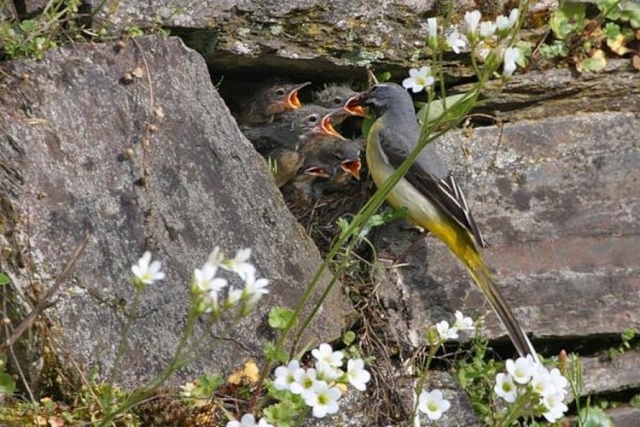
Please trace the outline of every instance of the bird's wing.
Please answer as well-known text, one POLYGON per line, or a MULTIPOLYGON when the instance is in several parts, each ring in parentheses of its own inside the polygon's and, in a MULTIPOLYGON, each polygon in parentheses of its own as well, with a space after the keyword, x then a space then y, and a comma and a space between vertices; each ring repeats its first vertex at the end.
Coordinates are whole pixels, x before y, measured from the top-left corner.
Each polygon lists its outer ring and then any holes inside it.
MULTIPOLYGON (((446 166, 432 146, 427 145, 416 159, 406 174, 404 178, 421 193, 471 233, 478 247, 487 247, 488 243, 484 239, 475 221, 462 191, 454 179, 448 172, 446 166)), ((397 129, 386 128, 380 129, 378 136, 380 146, 392 167, 397 170, 401 164, 409 155, 414 144, 408 144, 409 139, 418 140, 419 134, 415 133, 404 135, 397 133, 397 129), (404 140, 398 144, 398 139, 404 140)))
POLYGON ((258 152, 263 155, 267 155, 277 148, 285 148, 295 150, 297 140, 295 132, 289 123, 279 122, 274 122, 263 126, 245 130, 244 134, 252 143, 258 152))

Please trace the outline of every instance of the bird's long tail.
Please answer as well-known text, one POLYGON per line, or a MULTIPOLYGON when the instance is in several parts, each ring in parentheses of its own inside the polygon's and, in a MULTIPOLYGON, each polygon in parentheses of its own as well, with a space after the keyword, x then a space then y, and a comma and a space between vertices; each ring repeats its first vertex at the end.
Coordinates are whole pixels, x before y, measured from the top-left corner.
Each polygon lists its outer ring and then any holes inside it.
POLYGON ((539 362, 535 349, 517 320, 502 294, 493 280, 481 256, 477 251, 473 251, 474 253, 470 256, 464 257, 465 263, 473 279, 484 295, 489 302, 492 308, 506 329, 513 344, 520 355, 524 357, 529 354, 533 357, 534 361, 539 362))

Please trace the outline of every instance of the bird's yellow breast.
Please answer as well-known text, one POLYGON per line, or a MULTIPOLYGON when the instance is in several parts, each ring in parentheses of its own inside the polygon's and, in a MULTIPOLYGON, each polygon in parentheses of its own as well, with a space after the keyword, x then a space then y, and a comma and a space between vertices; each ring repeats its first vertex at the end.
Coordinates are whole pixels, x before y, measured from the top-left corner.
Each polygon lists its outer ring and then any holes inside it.
MULTIPOLYGON (((423 195, 411 184, 411 183, 402 177, 387 196, 387 201, 395 208, 407 207, 407 219, 412 223, 428 230, 456 252, 460 251, 460 245, 465 237, 455 225, 442 214, 439 208, 423 195)), ((368 139, 366 152, 367 162, 372 178, 377 187, 382 186, 395 171, 384 154, 376 138, 372 135, 368 139)))

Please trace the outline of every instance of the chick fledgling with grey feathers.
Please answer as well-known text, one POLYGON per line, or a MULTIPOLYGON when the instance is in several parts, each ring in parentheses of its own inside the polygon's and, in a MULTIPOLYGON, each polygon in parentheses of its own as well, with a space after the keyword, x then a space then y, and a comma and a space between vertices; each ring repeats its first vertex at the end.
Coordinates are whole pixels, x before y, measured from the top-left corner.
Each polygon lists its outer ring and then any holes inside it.
POLYGON ((307 146, 324 137, 331 137, 339 139, 345 139, 332 127, 331 118, 336 110, 329 109, 315 105, 305 105, 298 109, 281 114, 276 121, 257 128, 249 129, 244 131, 245 136, 250 140, 258 152, 274 162, 274 167, 276 182, 279 187, 293 178, 304 161, 306 154, 307 146))
POLYGON ((275 81, 269 81, 262 84, 251 97, 243 102, 239 112, 235 116, 239 125, 244 128, 252 127, 272 122, 275 116, 284 112, 294 110, 302 106, 298 98, 298 92, 303 88, 309 85, 309 82, 303 83, 286 83, 275 81))
POLYGON ((323 138, 307 146, 304 161, 299 169, 298 174, 292 181, 292 185, 299 194, 298 197, 308 201, 317 200, 327 192, 332 192, 345 187, 352 178, 360 179, 361 161, 361 152, 362 146, 358 142, 330 137, 323 138))

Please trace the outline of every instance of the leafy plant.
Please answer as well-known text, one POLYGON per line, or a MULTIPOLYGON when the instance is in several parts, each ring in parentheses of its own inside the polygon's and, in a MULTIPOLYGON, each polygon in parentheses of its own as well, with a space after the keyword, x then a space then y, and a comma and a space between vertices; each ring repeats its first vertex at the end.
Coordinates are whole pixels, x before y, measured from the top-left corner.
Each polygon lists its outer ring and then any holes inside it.
POLYGON ((599 12, 599 16, 590 16, 587 2, 564 1, 552 14, 549 23, 554 39, 540 46, 539 53, 541 57, 548 60, 555 59, 568 59, 574 62, 578 71, 599 72, 607 66, 607 54, 612 55, 623 56, 631 52, 628 46, 636 38, 635 31, 640 25, 640 4, 631 0, 596 0, 595 4, 599 12))

